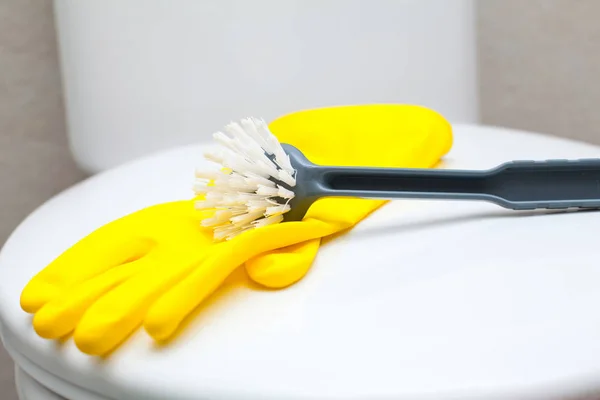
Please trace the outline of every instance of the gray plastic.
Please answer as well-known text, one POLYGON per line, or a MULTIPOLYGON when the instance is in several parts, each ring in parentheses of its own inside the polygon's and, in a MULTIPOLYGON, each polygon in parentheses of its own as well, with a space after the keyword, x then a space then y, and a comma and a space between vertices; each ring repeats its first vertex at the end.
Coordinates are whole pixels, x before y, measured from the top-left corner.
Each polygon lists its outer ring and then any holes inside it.
POLYGON ((291 204, 291 211, 285 214, 286 221, 300 221, 313 203, 321 197, 348 197, 389 199, 404 198, 488 201, 509 209, 518 210, 582 208, 600 208, 600 159, 525 161, 516 161, 508 162, 490 170, 479 171, 459 170, 385 168, 367 168, 320 166, 312 163, 295 147, 285 144, 284 149, 289 154, 292 165, 297 171, 297 186, 292 189, 296 195, 291 204))

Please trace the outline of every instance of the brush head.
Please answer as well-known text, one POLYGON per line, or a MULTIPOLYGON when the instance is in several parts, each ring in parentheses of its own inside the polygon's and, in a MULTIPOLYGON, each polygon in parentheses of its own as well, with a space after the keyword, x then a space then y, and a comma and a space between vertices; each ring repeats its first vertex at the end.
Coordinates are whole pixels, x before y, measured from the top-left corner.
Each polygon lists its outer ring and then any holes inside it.
POLYGON ((224 127, 224 132, 217 132, 213 136, 220 146, 218 151, 205 154, 205 158, 217 164, 220 168, 213 171, 197 171, 194 189, 197 195, 203 195, 204 199, 195 203, 198 210, 210 210, 210 215, 201 221, 202 226, 212 228, 214 232, 214 239, 218 241, 230 239, 250 229, 275 224, 284 220, 284 215, 291 210, 291 203, 295 196, 295 190, 297 183, 297 172, 292 165, 289 157, 278 140, 270 131, 264 119, 247 118, 237 122, 232 122, 224 127))

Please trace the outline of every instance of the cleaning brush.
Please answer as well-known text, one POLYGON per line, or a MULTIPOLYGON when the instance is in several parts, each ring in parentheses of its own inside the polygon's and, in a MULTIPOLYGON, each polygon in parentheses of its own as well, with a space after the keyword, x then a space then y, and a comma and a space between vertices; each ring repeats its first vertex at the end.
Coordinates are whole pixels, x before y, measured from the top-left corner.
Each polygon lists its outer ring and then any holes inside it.
POLYGON ((221 168, 215 172, 196 171, 195 191, 204 198, 196 203, 196 208, 213 210, 202 222, 202 226, 213 228, 215 240, 230 239, 247 230, 287 221, 300 221, 314 202, 323 197, 344 197, 390 199, 408 198, 419 199, 477 200, 492 202, 507 209, 518 210, 584 208, 600 208, 600 159, 525 161, 510 161, 489 170, 476 171, 462 170, 321 166, 310 162, 298 148, 279 142, 262 119, 247 118, 224 126, 224 132, 215 132, 214 137, 221 146, 221 151, 205 154, 207 159, 218 164, 221 168))

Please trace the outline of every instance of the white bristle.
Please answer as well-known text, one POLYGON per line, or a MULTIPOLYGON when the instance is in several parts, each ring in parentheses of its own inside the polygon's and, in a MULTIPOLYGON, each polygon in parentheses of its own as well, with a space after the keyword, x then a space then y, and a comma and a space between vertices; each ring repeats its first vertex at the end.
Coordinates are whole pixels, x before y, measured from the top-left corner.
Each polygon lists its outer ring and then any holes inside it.
POLYGON ((256 193, 263 196, 272 197, 278 196, 279 190, 276 188, 264 186, 262 185, 258 185, 258 189, 257 189, 256 193))
POLYGON ((274 215, 283 214, 289 211, 291 206, 283 204, 285 205, 280 205, 268 207, 266 211, 265 215, 270 216, 274 215))
POLYGON ((195 204, 195 208, 200 210, 201 209, 209 209, 214 208, 218 206, 218 202, 214 201, 211 201, 206 200, 202 201, 197 201, 195 204))
POLYGON ((230 218, 229 221, 235 225, 239 225, 243 226, 248 224, 258 219, 263 215, 263 211, 259 209, 259 211, 248 212, 248 213, 230 218))
POLYGON ((278 197, 289 200, 293 199, 295 195, 293 191, 287 189, 281 186, 278 186, 278 197))
POLYGON ((226 222, 231 218, 231 212, 227 210, 220 210, 215 213, 213 217, 207 218, 201 221, 202 226, 209 227, 217 226, 226 222))
POLYGON ((264 218, 253 223, 253 226, 257 228, 279 223, 279 222, 283 221, 283 215, 279 214, 280 215, 275 215, 264 218))
POLYGON ((271 162, 267 163, 262 160, 258 160, 255 164, 259 167, 264 174, 269 177, 277 177, 279 173, 279 171, 277 167, 271 162))
POLYGON ((212 180, 219 176, 219 172, 211 171, 196 170, 195 173, 195 177, 199 179, 212 180))
POLYGON ((214 238, 217 240, 221 240, 226 238, 238 231, 240 230, 240 228, 236 226, 232 225, 223 225, 216 227, 214 230, 214 238))
POLYGON ((296 183, 296 179, 287 171, 285 170, 279 170, 278 173, 278 179, 292 187, 294 187, 296 183))
POLYGON ((270 131, 265 120, 254 118, 244 118, 239 123, 231 122, 224 127, 223 132, 218 132, 213 135, 216 142, 221 145, 220 151, 208 153, 205 158, 221 166, 221 171, 196 171, 196 180, 194 189, 198 195, 205 195, 204 199, 196 203, 197 209, 215 209, 211 216, 201 221, 202 226, 213 228, 215 240, 230 239, 241 233, 253 228, 266 226, 281 222, 284 214, 290 210, 290 202, 294 197, 293 189, 296 184, 296 172, 291 164, 288 156, 277 139, 270 131))
POLYGON ((272 206, 273 204, 272 202, 263 198, 255 198, 257 199, 252 199, 247 201, 246 204, 249 207, 253 207, 255 208, 260 207, 264 208, 272 206))
POLYGON ((258 131, 257 124, 256 120, 251 118, 246 118, 241 121, 242 126, 252 140, 260 147, 264 149, 267 145, 267 143, 262 137, 258 131))
POLYGON ((223 194, 215 191, 210 191, 212 192, 208 192, 205 197, 206 201, 208 201, 215 202, 215 203, 223 200, 224 196, 223 194))
POLYGON ((193 188, 196 193, 206 193, 204 192, 208 191, 208 183, 206 182, 198 181, 194 183, 194 187, 193 188))
POLYGON ((218 164, 223 164, 224 160, 223 155, 219 153, 211 152, 209 152, 204 154, 205 159, 214 162, 218 164))
POLYGON ((283 150, 280 146, 279 148, 275 149, 275 155, 277 164, 284 170, 293 170, 289 157, 283 150))
POLYGON ((258 175, 250 173, 246 173, 246 178, 245 178, 247 185, 258 186, 260 185, 270 187, 275 187, 276 183, 266 178, 264 178, 258 175))

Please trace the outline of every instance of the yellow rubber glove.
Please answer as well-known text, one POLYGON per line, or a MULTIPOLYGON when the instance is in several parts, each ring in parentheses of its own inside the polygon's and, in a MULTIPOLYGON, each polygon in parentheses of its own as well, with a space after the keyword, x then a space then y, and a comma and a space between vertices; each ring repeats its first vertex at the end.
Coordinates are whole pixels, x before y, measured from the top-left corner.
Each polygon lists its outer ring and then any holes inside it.
MULTIPOLYGON (((257 281, 271 287, 286 286, 300 279, 309 268, 318 249, 320 238, 350 228, 384 202, 348 199, 322 199, 313 206, 303 221, 276 225, 247 232, 228 242, 212 244, 212 232, 199 228, 200 213, 194 210, 192 200, 157 205, 134 213, 102 227, 70 248, 31 280, 22 292, 21 305, 25 311, 35 314, 33 324, 39 335, 48 338, 58 338, 73 332, 76 345, 85 353, 101 355, 111 351, 143 322, 148 333, 160 341, 171 336, 184 318, 209 295, 239 266, 245 263, 250 276, 257 281)), ((308 111, 289 115, 273 122, 270 127, 281 141, 296 145, 313 161, 321 164, 432 167, 451 146, 451 129, 443 118, 430 110, 409 106, 357 106, 308 111), (333 145, 327 153, 320 150, 333 145)))

